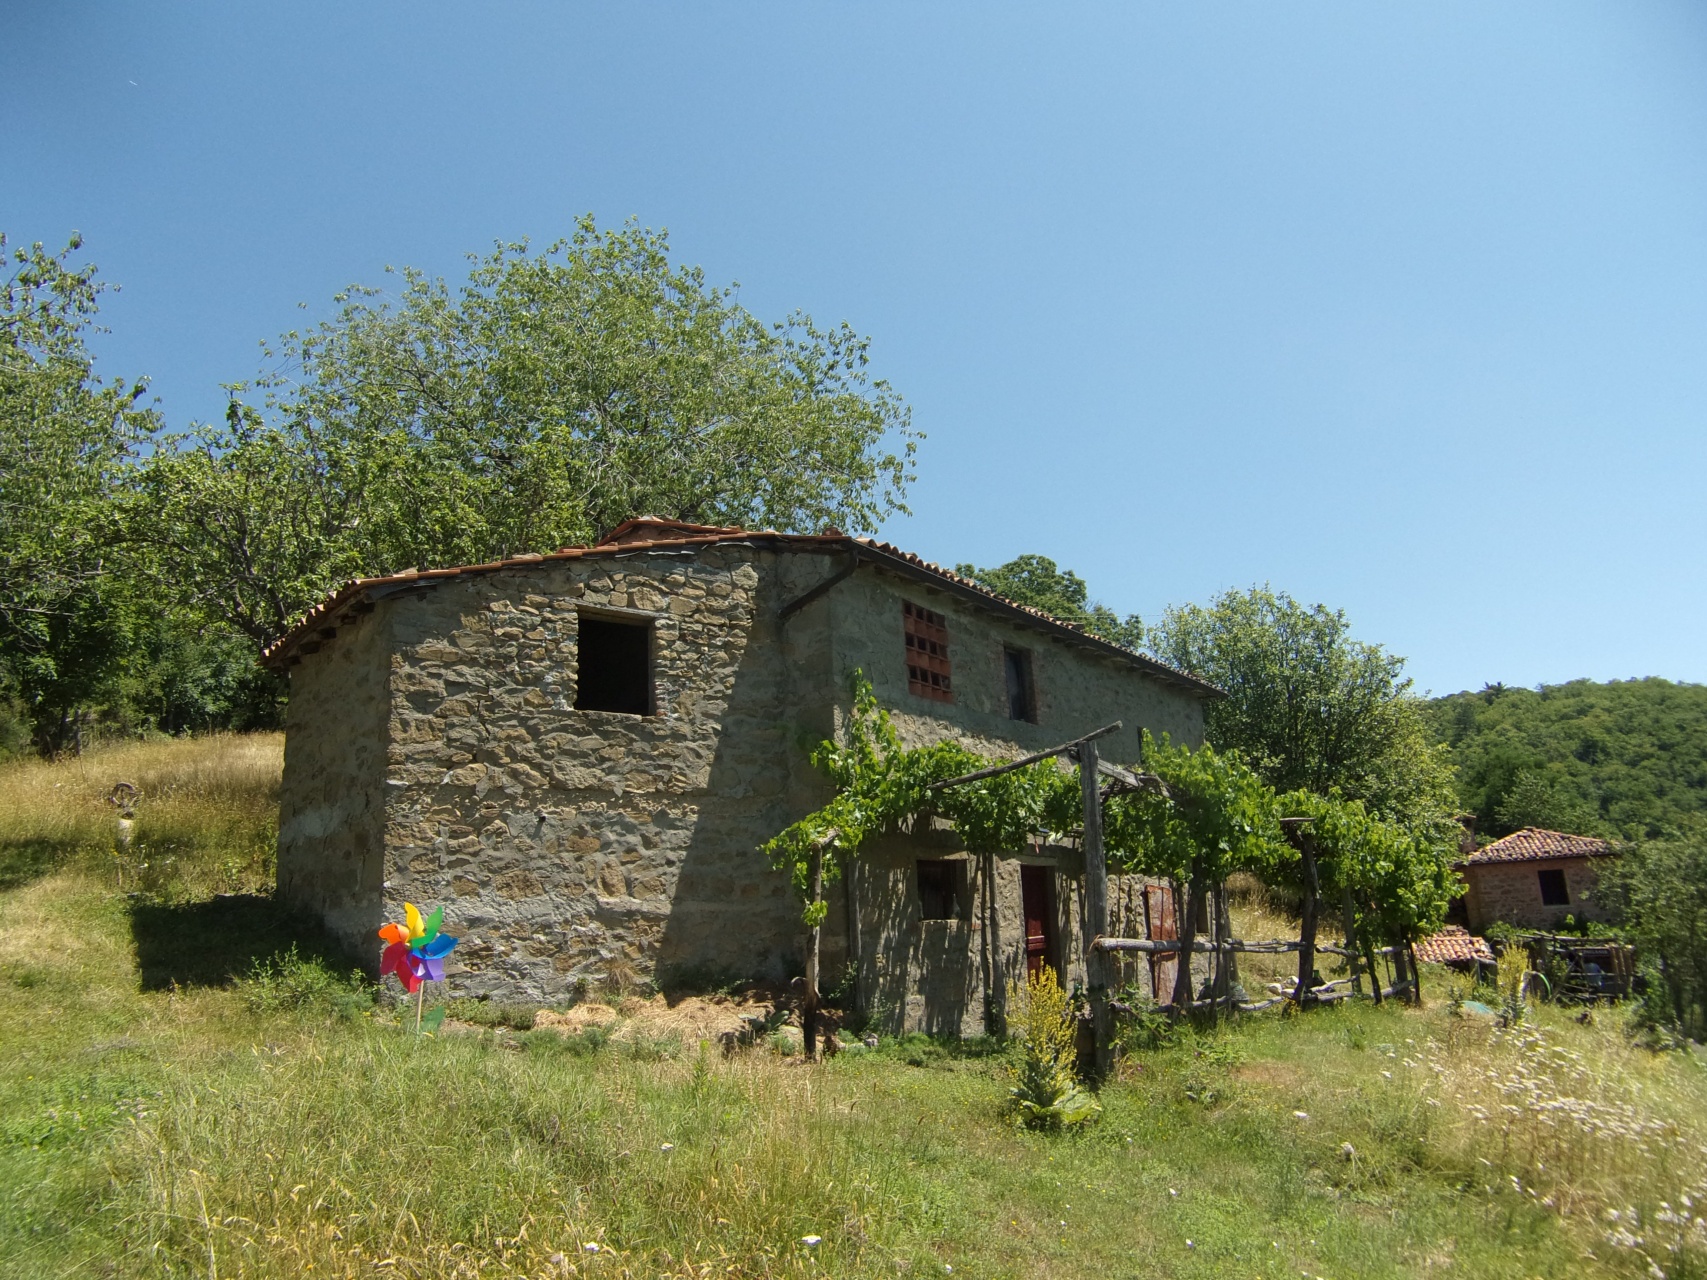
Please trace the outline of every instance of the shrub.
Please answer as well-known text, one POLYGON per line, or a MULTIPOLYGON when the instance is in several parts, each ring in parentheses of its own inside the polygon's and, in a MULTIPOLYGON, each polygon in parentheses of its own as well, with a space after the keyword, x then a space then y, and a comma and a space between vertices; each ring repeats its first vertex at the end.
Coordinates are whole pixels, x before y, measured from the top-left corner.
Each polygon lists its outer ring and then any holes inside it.
POLYGON ((1021 1122, 1031 1128, 1052 1130, 1088 1121, 1100 1112, 1100 1105, 1078 1082, 1075 1074, 1077 1025, 1068 994, 1061 989, 1053 969, 1046 964, 1022 986, 1016 982, 1010 992, 1010 1029, 1023 1040, 1022 1051, 1012 1071, 1015 1084, 1009 1091, 1021 1122))
POLYGON ((320 959, 301 957, 293 944, 286 952, 254 960, 248 974, 236 984, 240 995, 250 1011, 260 1014, 284 1012, 322 1012, 347 1020, 357 1018, 374 1008, 372 988, 357 970, 341 978, 320 959))

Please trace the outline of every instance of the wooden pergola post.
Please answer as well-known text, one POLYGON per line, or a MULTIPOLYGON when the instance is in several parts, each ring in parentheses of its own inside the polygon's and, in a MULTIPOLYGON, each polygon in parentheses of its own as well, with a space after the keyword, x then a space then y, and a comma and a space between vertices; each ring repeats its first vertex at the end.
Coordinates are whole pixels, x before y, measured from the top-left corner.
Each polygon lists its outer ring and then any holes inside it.
POLYGON ((1092 1015, 1095 1067, 1098 1077, 1106 1076, 1112 1067, 1113 1051, 1108 976, 1111 964, 1108 954, 1093 944, 1108 933, 1108 903, 1107 872, 1102 832, 1102 812, 1097 749, 1094 741, 1084 741, 1078 748, 1083 804, 1083 832, 1081 844, 1084 861, 1086 927, 1090 935, 1085 956, 1088 991, 1092 1015))
POLYGON ((1301 1006, 1313 998, 1319 898, 1319 883, 1314 844, 1308 833, 1300 831, 1298 837, 1305 882, 1300 937, 1301 946, 1298 984, 1295 994, 1296 1002, 1301 1006))
MULTIPOLYGON (((819 996, 819 973, 821 924, 814 924, 810 931, 802 1009, 803 1048, 805 1057, 811 1061, 816 1055, 816 1027, 819 996)), ((823 846, 816 841, 811 848, 810 861, 810 901, 815 904, 821 900, 823 884, 823 846)))

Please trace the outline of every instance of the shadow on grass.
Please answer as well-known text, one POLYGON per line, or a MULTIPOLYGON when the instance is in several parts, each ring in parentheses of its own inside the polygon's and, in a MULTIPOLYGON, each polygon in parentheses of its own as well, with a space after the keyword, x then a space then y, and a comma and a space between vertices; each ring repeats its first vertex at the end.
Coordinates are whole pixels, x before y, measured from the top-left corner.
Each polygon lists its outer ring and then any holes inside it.
POLYGON ((36 838, 0 841, 0 892, 22 888, 50 873, 70 858, 75 851, 75 846, 54 840, 36 838))
POLYGON ((175 904, 135 898, 128 909, 143 990, 161 990, 176 986, 225 986, 249 974, 256 962, 282 955, 294 946, 301 959, 321 959, 335 973, 356 967, 351 957, 314 922, 266 897, 251 895, 221 895, 209 900, 175 904))

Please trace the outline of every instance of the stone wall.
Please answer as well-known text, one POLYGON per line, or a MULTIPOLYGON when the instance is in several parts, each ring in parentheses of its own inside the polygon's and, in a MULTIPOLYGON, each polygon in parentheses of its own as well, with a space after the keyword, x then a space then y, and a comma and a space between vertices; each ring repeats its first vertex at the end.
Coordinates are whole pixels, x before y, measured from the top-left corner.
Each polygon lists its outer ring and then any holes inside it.
POLYGON ((1138 672, 1131 664, 995 615, 958 596, 879 570, 866 570, 836 588, 825 600, 833 614, 834 666, 843 676, 857 668, 866 674, 880 703, 889 708, 909 745, 924 745, 952 734, 982 753, 998 756, 1036 751, 1121 719, 1123 730, 1098 741, 1102 758, 1121 763, 1138 762, 1141 729, 1195 746, 1203 742, 1202 702, 1195 695, 1138 672), (908 692, 901 601, 911 600, 946 618, 954 700, 945 704, 908 692), (1037 706, 1035 723, 1009 719, 1003 651, 1009 646, 1031 654, 1037 706))
POLYGON ((671 554, 640 553, 460 578, 394 613, 392 749, 387 843, 392 861, 385 903, 446 901, 467 938, 458 950, 464 992, 561 1001, 585 981, 652 977, 656 970, 781 977, 798 963, 800 908, 785 878, 769 871, 755 847, 803 811, 793 759, 812 727, 798 686, 810 673, 780 659, 774 603, 795 590, 796 559, 738 547, 671 554), (578 623, 582 612, 651 622, 656 715, 639 716, 574 709, 578 623))
MULTIPOLYGON (((403 901, 446 906, 447 928, 463 937, 451 967, 457 992, 552 1002, 609 979, 787 977, 799 971, 804 934, 799 898, 756 847, 831 794, 807 755, 848 714, 850 673, 864 669, 910 744, 956 736, 984 753, 1011 757, 1123 717, 1126 728, 1103 743, 1107 759, 1136 760, 1139 727, 1201 742, 1201 710, 1195 695, 869 566, 785 620, 780 607, 841 569, 846 558, 726 545, 670 552, 644 550, 442 579, 392 596, 294 669, 280 882, 366 952, 380 919, 399 917, 403 901), (646 621, 651 625, 656 714, 643 716, 576 710, 577 638, 582 615, 646 621), (906 597, 948 615, 956 701, 931 704, 907 692, 900 601, 906 597), (1032 651, 1040 714, 1036 724, 1007 719, 1003 644, 1032 651)), ((920 920, 914 859, 960 854, 951 834, 887 841, 860 874, 860 950, 872 1002, 890 1010, 899 1026, 944 1031, 983 1030, 985 997, 1023 968, 1018 856, 969 870, 972 899, 994 907, 953 923, 920 920)), ((1057 866, 1058 943, 1067 982, 1083 979, 1077 870, 1057 866)), ((843 889, 836 889, 824 941, 826 984, 838 977, 850 951, 843 889)))
POLYGON ((1578 919, 1605 920, 1608 915, 1591 894, 1598 880, 1598 859, 1574 858, 1472 865, 1461 868, 1466 882, 1465 902, 1469 928, 1478 934, 1496 921, 1541 930, 1556 928, 1568 914, 1578 919), (1569 905, 1549 906, 1542 905, 1539 876, 1540 870, 1564 870, 1570 901, 1569 905))
POLYGON ((355 957, 375 951, 374 932, 382 922, 380 901, 384 867, 386 753, 390 712, 388 669, 389 642, 383 613, 371 611, 293 668, 288 708, 277 856, 279 894, 287 902, 317 916, 355 957))

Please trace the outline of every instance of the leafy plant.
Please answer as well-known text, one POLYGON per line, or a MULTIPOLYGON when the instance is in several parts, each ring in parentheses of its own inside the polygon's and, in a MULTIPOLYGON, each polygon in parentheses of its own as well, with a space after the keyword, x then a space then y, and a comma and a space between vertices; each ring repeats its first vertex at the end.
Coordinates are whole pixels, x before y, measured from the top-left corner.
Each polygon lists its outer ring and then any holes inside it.
POLYGON ((1015 981, 1009 995, 1009 1027, 1021 1040, 1021 1052, 1011 1072, 1015 1082, 1009 1092, 1021 1123, 1032 1129, 1053 1130, 1090 1121, 1102 1111, 1099 1102, 1079 1084, 1075 1071, 1077 1024, 1068 994, 1061 989, 1052 966, 1044 965, 1023 984, 1015 981))
POLYGON ((1526 949, 1519 945, 1507 945, 1497 956, 1495 987, 1499 998, 1499 1018, 1502 1025, 1510 1027, 1521 1026, 1526 1017, 1529 980, 1531 973, 1530 958, 1526 949))
POLYGON ((357 970, 346 976, 337 975, 320 959, 302 957, 293 944, 286 952, 254 960, 249 972, 238 984, 238 991, 246 1006, 258 1014, 321 1011, 345 1020, 358 1018, 374 1007, 372 987, 357 970))

